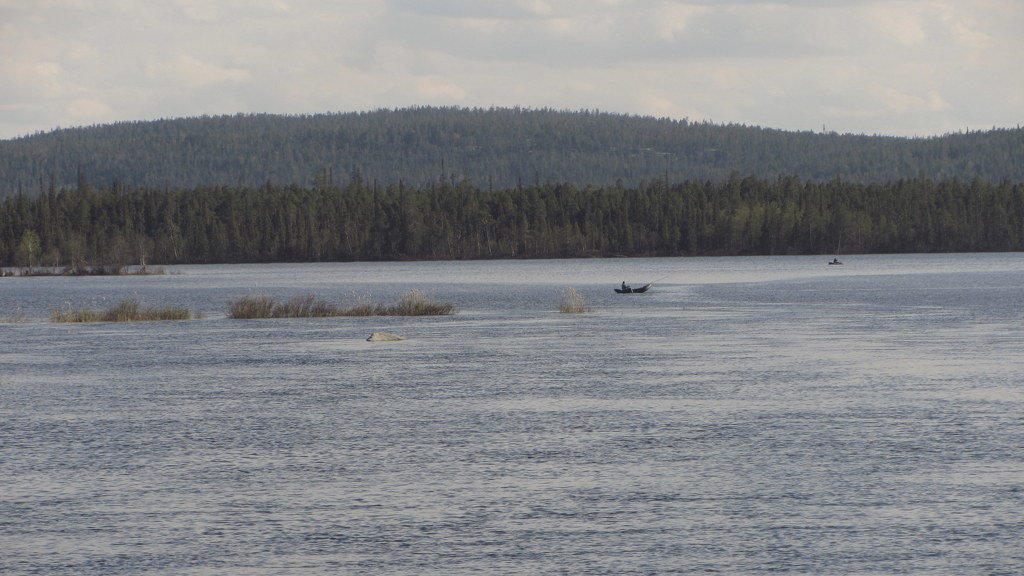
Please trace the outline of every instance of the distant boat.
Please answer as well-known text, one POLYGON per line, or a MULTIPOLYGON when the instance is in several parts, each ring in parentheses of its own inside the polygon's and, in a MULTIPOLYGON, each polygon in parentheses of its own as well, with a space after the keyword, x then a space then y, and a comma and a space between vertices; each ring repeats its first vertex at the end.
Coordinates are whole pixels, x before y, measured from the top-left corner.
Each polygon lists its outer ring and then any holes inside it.
POLYGON ((836 250, 835 252, 835 256, 832 261, 828 262, 829 265, 842 265, 842 262, 838 260, 838 254, 841 253, 841 237, 837 244, 836 250))
POLYGON ((649 289, 652 284, 647 284, 641 287, 637 288, 632 288, 624 283, 622 288, 615 288, 615 292, 620 294, 637 293, 644 293, 649 289))

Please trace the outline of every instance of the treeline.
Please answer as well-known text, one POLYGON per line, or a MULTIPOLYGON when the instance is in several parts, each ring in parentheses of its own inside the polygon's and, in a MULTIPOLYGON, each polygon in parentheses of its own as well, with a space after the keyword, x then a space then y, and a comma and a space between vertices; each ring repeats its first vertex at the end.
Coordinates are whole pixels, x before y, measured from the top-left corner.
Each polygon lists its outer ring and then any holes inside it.
POLYGON ((21 194, 33 196, 50 188, 76 187, 83 179, 95 185, 177 189, 213 186, 259 187, 267 181, 305 186, 344 184, 353 168, 382 187, 401 183, 422 188, 446 173, 484 188, 499 189, 559 182, 610 187, 620 180, 634 188, 644 181, 725 180, 734 172, 772 179, 790 175, 820 181, 836 178, 863 183, 919 178, 1024 182, 1024 130, 1018 128, 956 133, 926 139, 775 130, 751 126, 612 114, 594 111, 535 110, 516 108, 471 109, 427 107, 367 112, 289 116, 258 114, 159 120, 67 129, 0 141, 0 198, 21 194))
POLYGON ((157 264, 428 259, 558 258, 570 257, 790 254, 870 252, 1024 251, 1024 183, 915 179, 873 184, 851 183, 836 179, 820 183, 789 176, 772 180, 734 176, 719 183, 693 180, 672 184, 657 180, 638 186, 579 187, 563 183, 490 190, 462 182, 439 181, 427 187, 375 186, 355 173, 346 186, 203 187, 168 191, 88 187, 48 191, 36 197, 19 196, 0 203, 0 265, 10 267, 66 267, 73 271, 89 267, 157 264))

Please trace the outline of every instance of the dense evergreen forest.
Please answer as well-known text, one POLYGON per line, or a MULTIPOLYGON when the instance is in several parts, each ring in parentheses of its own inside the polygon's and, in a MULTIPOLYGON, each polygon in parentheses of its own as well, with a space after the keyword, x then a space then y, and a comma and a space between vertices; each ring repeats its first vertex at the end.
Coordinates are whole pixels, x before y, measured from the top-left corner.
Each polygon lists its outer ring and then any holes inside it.
POLYGON ((494 190, 445 178, 423 187, 373 185, 357 171, 345 185, 234 187, 201 187, 171 190, 129 189, 123 187, 50 189, 34 197, 20 196, 0 202, 0 267, 66 267, 71 272, 92 267, 120 267, 133 264, 420 259, 462 259, 666 255, 807 254, 842 252, 1024 251, 1024 183, 918 179, 866 184, 834 179, 822 183, 788 176, 773 179, 733 176, 717 183, 705 179, 671 184, 656 180, 634 188, 621 185, 580 187, 567 183, 548 183, 494 190))
POLYGON ((371 184, 425 187, 443 173, 485 189, 504 189, 558 182, 611 187, 620 181, 635 188, 648 181, 725 180, 734 172, 769 179, 786 176, 822 181, 839 178, 846 182, 871 183, 921 178, 1024 182, 1024 131, 1020 127, 925 138, 909 138, 784 131, 739 125, 724 125, 586 111, 510 109, 421 108, 300 116, 244 115, 136 122, 58 130, 0 142, 0 197, 34 196, 50 188, 77 187, 84 181, 95 185, 158 189, 189 189, 208 186, 259 187, 267 183, 308 187, 344 184, 355 168, 371 184))

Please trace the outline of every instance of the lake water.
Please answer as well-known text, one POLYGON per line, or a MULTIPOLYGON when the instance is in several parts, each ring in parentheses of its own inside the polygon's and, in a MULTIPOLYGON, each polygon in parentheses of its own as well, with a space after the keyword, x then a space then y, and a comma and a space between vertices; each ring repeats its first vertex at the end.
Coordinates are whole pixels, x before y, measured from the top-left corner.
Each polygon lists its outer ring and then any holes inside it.
POLYGON ((1024 254, 849 256, 843 266, 826 266, 827 257, 794 257, 206 266, 175 267, 162 277, 0 278, 0 317, 21 322, 0 324, 0 574, 772 574, 1022 574, 1024 558, 1024 254), (388 304, 413 287, 458 309, 451 317, 233 320, 224 317, 228 300, 259 292, 282 299, 311 292, 334 302, 361 293, 388 304), (194 321, 75 325, 49 323, 48 309, 64 304, 103 307, 127 296, 146 304, 186 306, 204 316, 194 321), (557 312, 565 285, 583 293, 591 312, 577 315, 557 312), (615 295, 613 286, 658 281, 646 295, 615 295), (407 337, 403 342, 369 343, 364 338, 381 329, 407 337))

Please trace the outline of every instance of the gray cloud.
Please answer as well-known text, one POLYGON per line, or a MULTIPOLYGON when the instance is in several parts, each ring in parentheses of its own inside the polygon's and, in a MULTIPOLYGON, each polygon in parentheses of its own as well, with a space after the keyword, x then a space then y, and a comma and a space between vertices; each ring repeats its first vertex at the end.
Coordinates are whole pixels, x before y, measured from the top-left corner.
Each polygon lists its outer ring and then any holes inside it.
POLYGON ((1024 110, 1024 82, 1016 61, 1024 51, 1024 5, 1016 0, 839 0, 835 1, 445 0, 174 0, 146 3, 129 0, 0 0, 0 138, 58 127, 152 118, 243 112, 304 113, 415 105, 512 106, 601 109, 616 112, 753 124, 786 129, 919 135, 929 135, 962 129, 1018 125, 1024 110))

